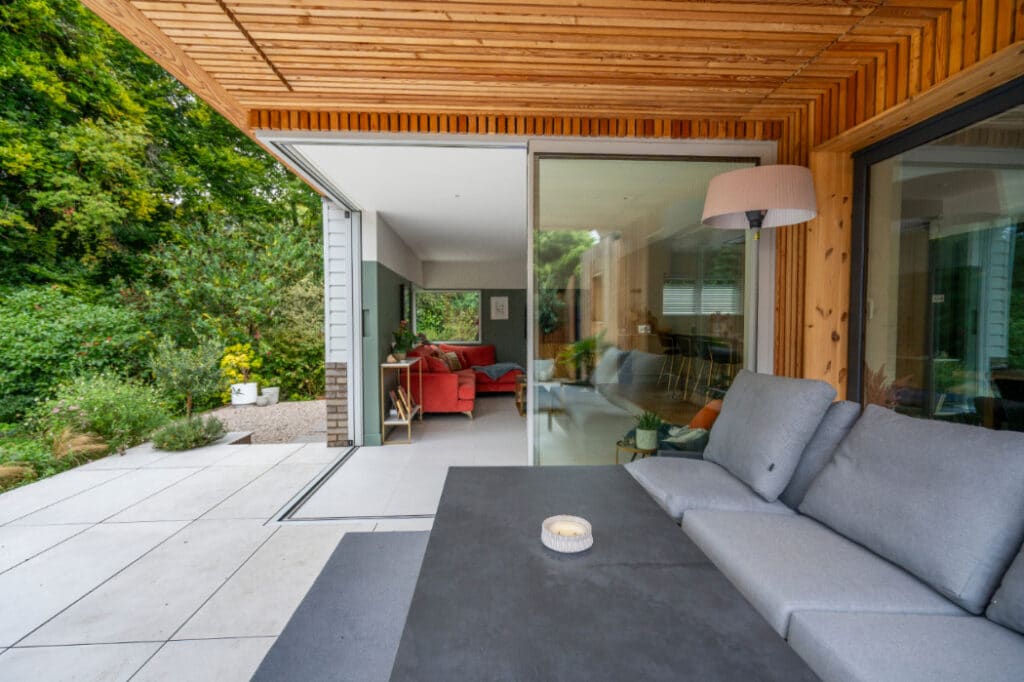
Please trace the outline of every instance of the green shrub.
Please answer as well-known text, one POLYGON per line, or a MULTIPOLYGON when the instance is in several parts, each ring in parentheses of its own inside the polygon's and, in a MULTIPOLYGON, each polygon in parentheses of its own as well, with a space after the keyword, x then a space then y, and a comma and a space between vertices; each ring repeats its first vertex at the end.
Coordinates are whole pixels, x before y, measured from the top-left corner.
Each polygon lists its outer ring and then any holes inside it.
POLYGON ((325 359, 323 289, 321 282, 312 276, 308 276, 284 290, 278 317, 273 325, 266 330, 260 341, 260 347, 264 360, 263 373, 265 386, 279 386, 282 399, 296 400, 316 398, 324 393, 324 363, 325 359))
POLYGON ((191 417, 195 402, 206 403, 209 397, 217 394, 220 386, 221 374, 219 363, 221 352, 219 344, 212 340, 203 340, 194 348, 178 348, 169 337, 164 337, 157 346, 149 361, 155 384, 162 394, 182 405, 186 418, 191 417))
POLYGON ((91 303, 63 293, 58 288, 27 287, 0 295, 0 397, 0 422, 16 420, 27 411, 36 400, 51 398, 59 384, 78 374, 114 370, 127 375, 138 373, 146 357, 151 338, 144 330, 136 314, 128 309, 105 304, 91 303))
POLYGON ((200 417, 188 418, 174 422, 162 428, 153 434, 152 441, 155 447, 162 450, 175 451, 187 450, 210 444, 223 436, 226 432, 225 426, 218 418, 210 416, 206 418, 200 417))
POLYGON ((80 434, 95 434, 107 443, 110 451, 121 451, 144 441, 153 431, 167 422, 169 415, 157 392, 151 387, 132 380, 128 380, 109 374, 81 375, 58 388, 56 397, 36 409, 33 420, 38 430, 54 442, 69 431, 80 434))

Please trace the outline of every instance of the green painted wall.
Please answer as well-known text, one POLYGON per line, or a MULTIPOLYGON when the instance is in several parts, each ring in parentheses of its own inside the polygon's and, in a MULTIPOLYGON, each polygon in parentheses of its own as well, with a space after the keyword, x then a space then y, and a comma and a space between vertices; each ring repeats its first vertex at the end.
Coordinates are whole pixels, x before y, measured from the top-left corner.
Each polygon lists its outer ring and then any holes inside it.
POLYGON ((365 445, 381 445, 380 404, 380 364, 390 352, 391 332, 397 328, 400 321, 400 285, 411 286, 411 282, 380 263, 375 261, 362 261, 362 291, 364 315, 363 364, 363 436, 365 445))
POLYGON ((527 343, 526 339, 527 305, 526 289, 484 289, 482 293, 481 307, 482 311, 481 329, 482 343, 494 345, 498 362, 516 362, 525 369, 527 365, 527 343), (507 296, 509 300, 509 320, 490 320, 490 300, 491 296, 507 296))

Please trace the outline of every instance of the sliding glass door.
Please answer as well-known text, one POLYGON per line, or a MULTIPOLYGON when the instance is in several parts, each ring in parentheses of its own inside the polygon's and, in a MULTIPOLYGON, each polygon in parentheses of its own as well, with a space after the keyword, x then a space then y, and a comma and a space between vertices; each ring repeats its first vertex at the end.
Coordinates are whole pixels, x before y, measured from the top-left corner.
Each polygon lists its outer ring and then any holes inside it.
POLYGON ((744 363, 745 352, 752 342, 747 322, 749 294, 747 253, 754 253, 748 232, 719 230, 701 225, 700 218, 708 182, 716 174, 756 164, 755 160, 538 156, 535 168, 533 357, 534 381, 529 402, 533 411, 535 460, 541 464, 611 464, 619 457, 631 457, 630 442, 636 416, 648 410, 664 421, 663 436, 671 438, 677 427, 687 425, 706 402, 721 396, 744 363))
POLYGON ((862 389, 864 402, 882 404, 915 416, 1024 431, 1024 152, 1024 107, 1019 107, 868 166, 867 244, 862 389))

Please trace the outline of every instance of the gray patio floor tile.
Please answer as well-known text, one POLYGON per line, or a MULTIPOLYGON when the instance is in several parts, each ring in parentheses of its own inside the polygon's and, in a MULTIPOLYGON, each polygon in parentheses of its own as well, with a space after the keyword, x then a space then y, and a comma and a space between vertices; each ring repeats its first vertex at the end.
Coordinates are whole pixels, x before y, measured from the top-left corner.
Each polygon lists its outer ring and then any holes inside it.
MULTIPOLYGON (((133 524, 98 525, 0 575, 0 592, 3 596, 3 616, 0 620, 0 646, 13 644, 180 529, 184 524, 176 522, 133 524)), ((128 621, 124 614, 135 613, 129 608, 120 617, 128 621)), ((132 636, 128 640, 140 639, 132 636)))
POLYGON ((111 518, 109 522, 126 522, 160 520, 194 520, 264 473, 264 468, 238 467, 227 467, 225 468, 207 468, 132 506, 111 518))
POLYGON ((0 527, 0 573, 4 572, 20 563, 45 550, 90 527, 88 523, 87 524, 63 525, 33 527, 29 526, 6 526, 0 527))
POLYGON ((284 461, 289 464, 297 464, 301 463, 316 464, 329 464, 349 450, 347 447, 329 447, 324 443, 310 443, 302 447, 288 456, 284 461))
POLYGON ((165 682, 171 680, 186 680, 190 682, 247 682, 255 672, 266 653, 275 641, 274 637, 170 641, 141 669, 131 682, 165 682))
POLYGON ((281 464, 271 469, 203 516, 204 519, 254 519, 267 520, 298 494, 300 490, 324 468, 317 464, 281 464))
POLYGON ((61 647, 23 648, 10 649, 0 656, 0 682, 24 682, 30 680, 45 680, 49 681, 70 680, 77 682, 116 682, 128 680, 159 647, 161 643, 124 643, 114 644, 61 647))
MULTIPOLYGON (((278 636, 346 531, 352 528, 321 524, 298 526, 283 526, 252 557, 185 625, 176 635, 174 639, 193 639, 248 636, 278 636)), ((372 530, 374 523, 365 523, 365 530, 372 530)))
POLYGON ((131 471, 108 482, 22 518, 13 523, 21 525, 63 524, 70 523, 95 523, 103 520, 195 473, 198 469, 140 469, 131 471))
POLYGON ((88 471, 78 468, 17 489, 11 490, 0 495, 0 524, 5 524, 89 489, 103 484, 127 473, 123 471, 88 471))
POLYGON ((376 523, 374 532, 416 531, 429 531, 433 528, 434 518, 429 518, 395 519, 382 520, 376 523))
POLYGON ((216 462, 214 466, 241 466, 270 468, 285 459, 304 445, 297 444, 259 444, 245 446, 216 462))
MULTIPOLYGON (((44 645, 167 640, 273 532, 274 528, 249 521, 197 521, 70 607, 26 639, 25 644, 44 645)), ((110 528, 130 528, 140 524, 102 524, 110 528)))
POLYGON ((81 469, 86 470, 109 469, 132 469, 150 465, 165 457, 170 453, 156 449, 148 442, 128 450, 123 454, 113 454, 82 465, 81 469))
POLYGON ((218 445, 212 445, 182 452, 176 452, 164 453, 166 456, 151 465, 155 468, 174 468, 205 467, 213 465, 250 446, 229 444, 222 444, 218 445))

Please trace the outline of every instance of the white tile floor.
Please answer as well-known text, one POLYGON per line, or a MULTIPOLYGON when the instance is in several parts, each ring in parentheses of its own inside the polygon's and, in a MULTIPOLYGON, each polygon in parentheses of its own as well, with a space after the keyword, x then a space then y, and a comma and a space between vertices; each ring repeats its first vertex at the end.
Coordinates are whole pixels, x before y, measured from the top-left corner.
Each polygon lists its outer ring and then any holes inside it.
POLYGON ((480 399, 475 421, 461 415, 431 416, 414 430, 414 445, 361 449, 300 509, 299 520, 280 523, 275 520, 283 509, 344 452, 321 444, 259 445, 221 445, 170 455, 144 445, 0 496, 0 682, 7 680, 248 680, 345 532, 430 529, 448 465, 517 465, 526 463, 525 423, 508 397, 485 397, 480 399), (341 516, 359 517, 355 520, 322 519, 341 516))

